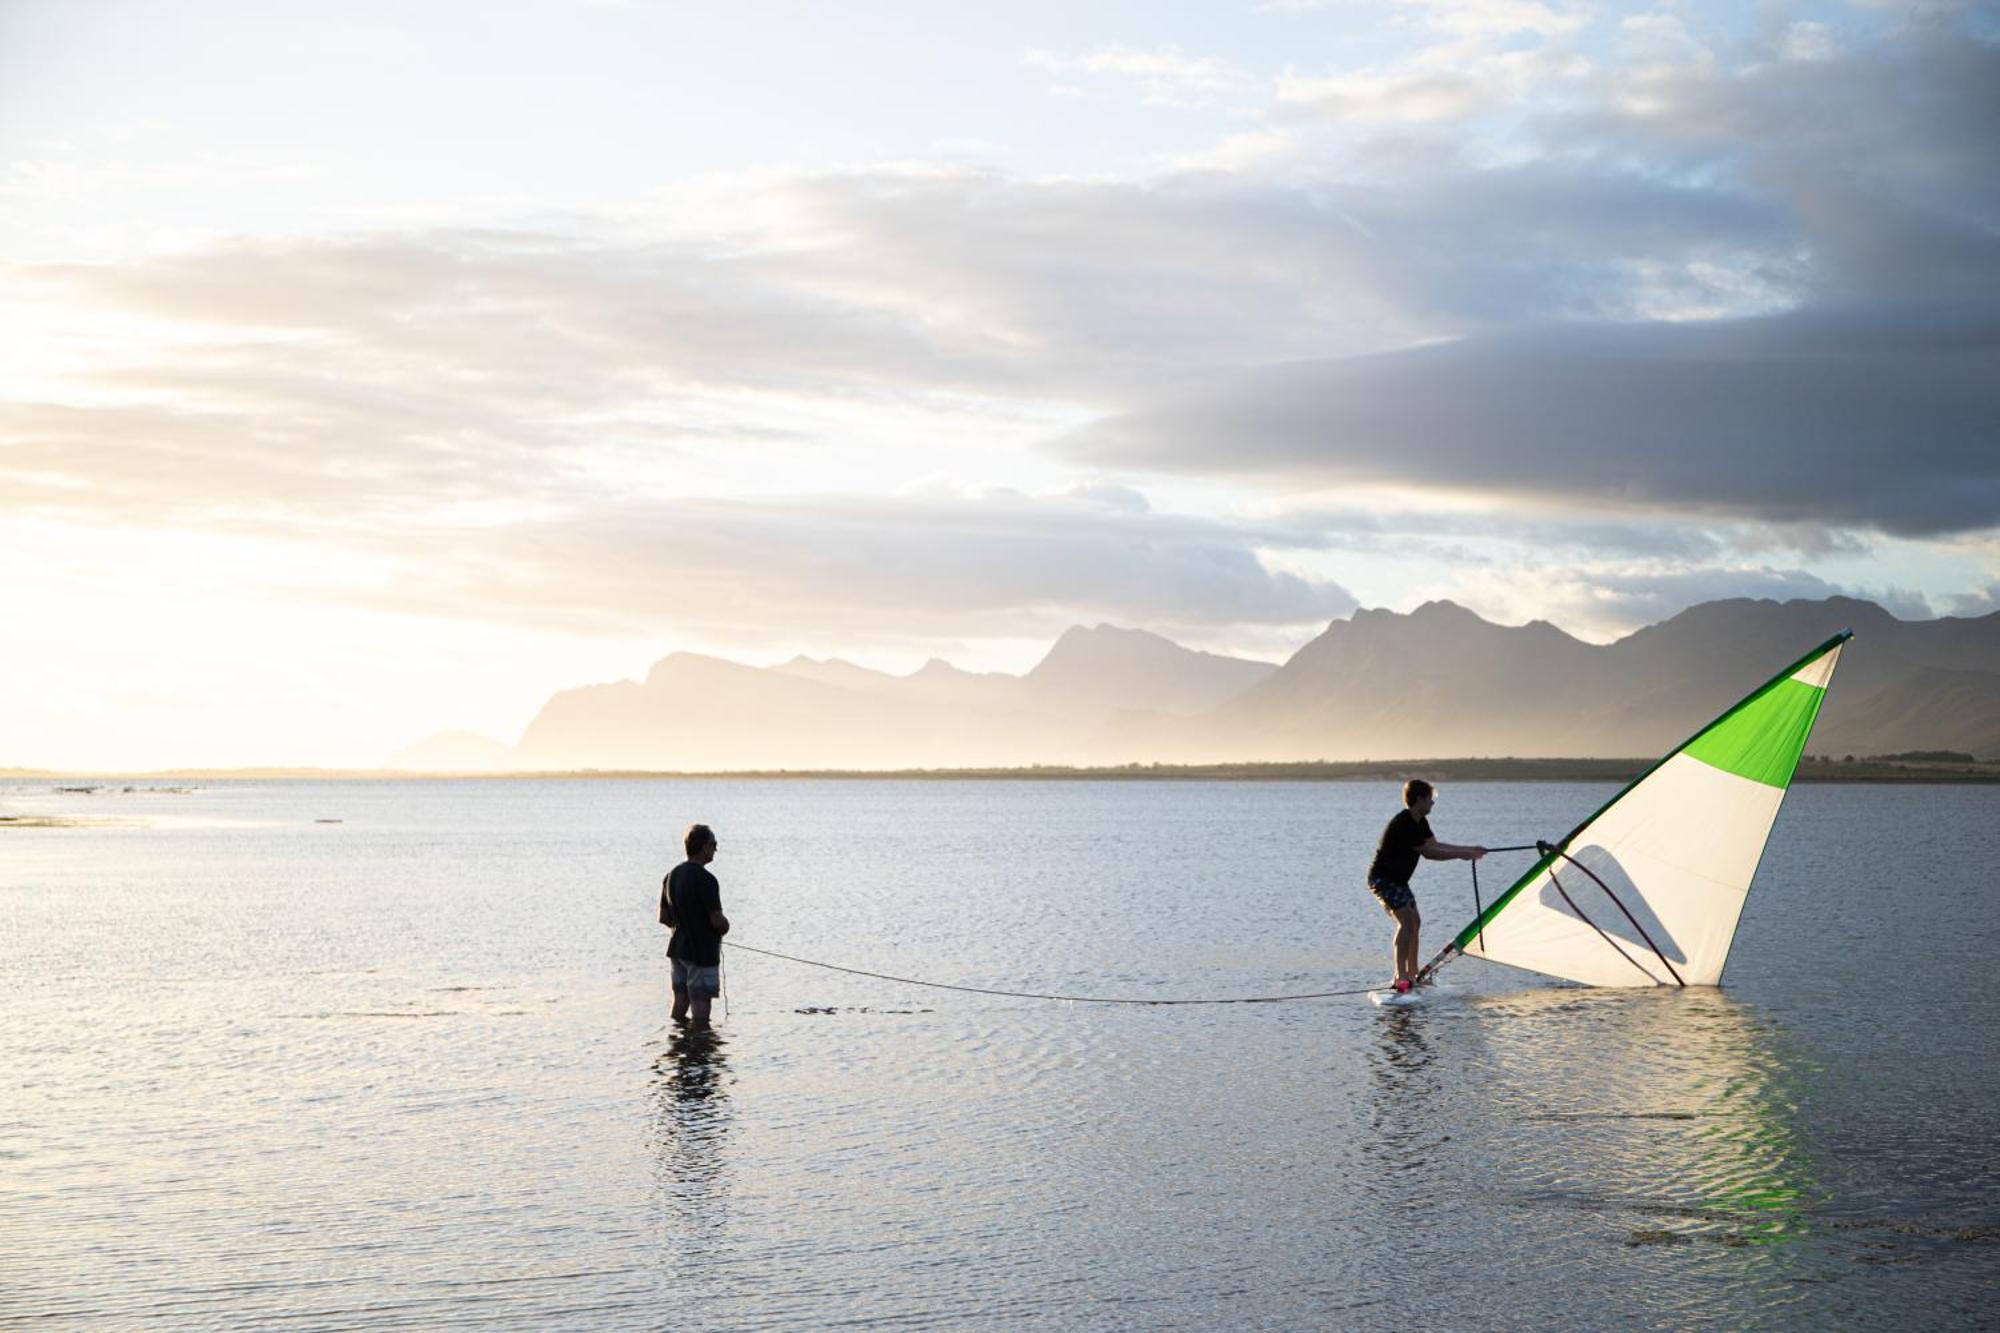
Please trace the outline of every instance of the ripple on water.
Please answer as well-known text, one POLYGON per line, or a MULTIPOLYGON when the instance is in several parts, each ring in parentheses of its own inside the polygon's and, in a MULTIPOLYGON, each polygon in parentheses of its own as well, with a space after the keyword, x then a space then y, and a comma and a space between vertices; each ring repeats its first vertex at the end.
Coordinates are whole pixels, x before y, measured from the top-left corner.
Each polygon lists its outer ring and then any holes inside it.
MULTIPOLYGON (((1255 994, 1378 980, 1381 914, 1326 869, 1364 862, 1380 793, 1336 786, 912 784, 249 784, 175 797, 175 828, 12 831, 0 880, 0 959, 16 988, 0 1011, 0 1159, 0 1314, 76 1325, 623 1328, 815 1326, 829 1322, 1074 1327, 1837 1326, 1884 1314, 1975 1327, 1990 1296, 1997 1190, 1995 1000, 1980 954, 1993 937, 1992 895, 1970 892, 1929 849, 1952 845, 1955 865, 1992 864, 1993 809, 1944 794, 1794 793, 1799 840, 1773 844, 1725 992, 1605 993, 1545 986, 1468 961, 1448 1003, 1402 1012, 1350 1000, 1285 1006, 1104 1008, 918 992, 731 955, 725 1019, 705 1036, 667 1025, 657 931, 648 918, 673 822, 694 811, 737 830, 723 884, 740 932, 798 952, 960 982, 1068 991, 1255 994), (1921 1024, 1891 1021, 1882 985, 1925 950, 1962 983, 1921 1024), (1778 928, 1810 914, 1845 945, 1778 928), (1913 894, 1924 908, 1921 948, 1902 936, 1913 894), (1838 841, 1877 817, 1899 832, 1838 841), (1024 847, 1062 872, 1022 874, 1024 847), (1866 885, 1903 884, 1888 913, 1866 885)), ((1468 831, 1545 826, 1601 797, 1594 789, 1499 784, 1458 789, 1453 815, 1468 831)), ((1427 916, 1452 915, 1444 872, 1427 887, 1427 916)))

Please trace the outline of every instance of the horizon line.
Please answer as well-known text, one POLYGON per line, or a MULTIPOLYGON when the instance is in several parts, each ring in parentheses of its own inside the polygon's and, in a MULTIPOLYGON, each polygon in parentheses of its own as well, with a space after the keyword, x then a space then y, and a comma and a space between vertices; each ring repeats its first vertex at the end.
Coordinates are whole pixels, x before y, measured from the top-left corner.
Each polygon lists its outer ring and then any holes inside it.
MULTIPOLYGON (((593 768, 534 770, 430 770, 276 765, 125 771, 0 767, 0 781, 59 780, 83 782, 195 780, 224 781, 326 780, 331 781, 610 780, 1092 780, 1332 781, 1403 778, 1421 772, 1445 781, 1591 781, 1628 775, 1654 762, 1650 757, 1530 756, 1459 756, 1455 757, 1341 760, 1252 761, 1188 764, 1135 761, 1110 765, 1045 764, 922 768, 787 768, 692 770, 593 768)), ((1797 775, 1836 779, 1893 776, 1904 780, 1931 773, 1946 781, 2000 781, 2000 759, 1951 760, 1909 757, 1901 752, 1883 755, 1806 754, 1797 775)))

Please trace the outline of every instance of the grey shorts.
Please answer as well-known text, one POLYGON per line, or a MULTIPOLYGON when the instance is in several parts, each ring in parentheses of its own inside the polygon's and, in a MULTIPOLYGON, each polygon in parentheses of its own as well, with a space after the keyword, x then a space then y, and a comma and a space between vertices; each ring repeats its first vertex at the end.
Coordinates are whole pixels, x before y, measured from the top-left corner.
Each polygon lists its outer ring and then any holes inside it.
POLYGON ((685 991, 692 996, 716 997, 720 989, 720 966, 704 966, 686 963, 679 959, 670 959, 672 982, 672 988, 677 991, 685 991))

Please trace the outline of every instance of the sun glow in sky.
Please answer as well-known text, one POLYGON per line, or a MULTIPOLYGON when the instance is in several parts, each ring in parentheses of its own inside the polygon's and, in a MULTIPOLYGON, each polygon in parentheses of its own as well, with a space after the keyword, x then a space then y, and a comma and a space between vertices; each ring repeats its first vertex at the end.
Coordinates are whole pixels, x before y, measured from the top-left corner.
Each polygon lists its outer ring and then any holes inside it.
POLYGON ((0 10, 0 558, 7 560, 0 766, 374 765, 427 733, 455 727, 511 741, 553 689, 630 676, 679 648, 768 663, 802 652, 904 671, 935 655, 972 669, 1022 669, 1068 624, 1104 621, 1151 628, 1194 646, 1278 659, 1357 605, 1403 609, 1443 596, 1510 624, 1536 618, 1603 640, 1716 596, 1871 596, 1901 615, 1982 614, 2000 605, 2000 26, 1987 5, 1592 4, 1526 0, 958 7, 644 3, 160 5, 23 1, 0 10))

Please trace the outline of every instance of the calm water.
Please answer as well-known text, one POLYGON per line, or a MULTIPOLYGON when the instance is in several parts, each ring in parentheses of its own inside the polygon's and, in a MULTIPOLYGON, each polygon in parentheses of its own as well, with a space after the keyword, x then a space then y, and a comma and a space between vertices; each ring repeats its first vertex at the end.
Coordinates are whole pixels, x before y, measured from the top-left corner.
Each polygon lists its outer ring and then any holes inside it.
MULTIPOLYGON (((1994 979, 2000 788, 1802 787, 1779 822, 1721 991, 1622 993, 1558 987, 1468 959, 1441 1004, 1395 1013, 1357 999, 1221 1008, 1104 1008, 909 989, 733 952, 718 1035, 692 1043, 667 1025, 656 888, 690 819, 713 822, 735 940, 862 967, 976 985, 1131 995, 1244 995, 1365 985, 1387 975, 1389 929, 1358 881, 1395 791, 1375 785, 595 782, 223 783, 191 792, 0 790, 0 813, 130 821, 89 827, 0 829, 0 1315, 35 1327, 458 1326, 545 1328, 1008 1325, 1049 1328, 1990 1326, 2000 1276, 2000 987, 1994 979)), ((1445 839, 1502 843, 1561 833, 1610 792, 1594 784, 1462 784, 1445 790, 1433 822, 1445 839)), ((1419 873, 1428 955, 1471 909, 1466 867, 1439 863, 1419 873)), ((1524 858, 1487 861, 1489 895, 1524 858)))

